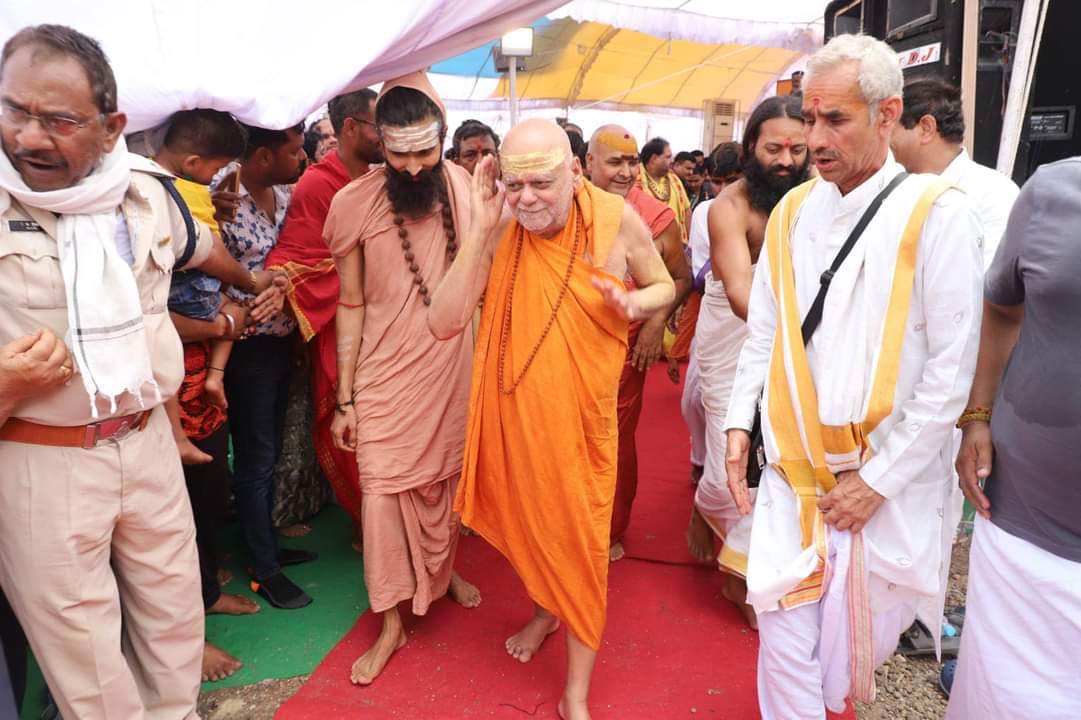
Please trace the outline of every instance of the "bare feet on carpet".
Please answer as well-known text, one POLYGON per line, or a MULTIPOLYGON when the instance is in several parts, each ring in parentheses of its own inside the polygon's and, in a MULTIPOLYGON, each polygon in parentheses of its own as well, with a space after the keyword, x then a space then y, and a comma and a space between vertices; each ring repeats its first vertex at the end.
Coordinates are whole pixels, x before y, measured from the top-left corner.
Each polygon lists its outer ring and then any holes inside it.
POLYGON ((293 538, 297 538, 307 536, 313 528, 305 523, 297 523, 292 525, 285 527, 279 529, 280 534, 286 537, 293 538))
POLYGON ((379 637, 371 648, 353 663, 351 671, 351 683, 358 685, 370 685, 382 671, 393 654, 407 643, 404 629, 400 620, 390 626, 385 623, 379 637))
POLYGON ((480 605, 482 600, 480 592, 478 588, 464 579, 455 571, 453 570, 448 590, 448 596, 456 603, 466 608, 474 608, 480 605))
POLYGON ((625 551, 622 542, 616 542, 611 545, 609 555, 610 562, 615 562, 625 558, 625 551))
POLYGON ((712 529, 705 520, 695 505, 692 505, 692 512, 688 528, 686 532, 686 538, 691 555, 700 562, 710 562, 715 558, 714 535, 712 529))
POLYGON ((213 461, 213 456, 204 452, 197 447, 187 437, 175 437, 182 465, 194 465, 207 464, 213 461))
POLYGON ((734 604, 741 613, 750 628, 757 632, 758 628, 756 613, 753 608, 746 601, 747 589, 745 580, 739 576, 728 574, 725 579, 722 593, 725 598, 734 604))
POLYGON ((242 667, 242 663, 235 657, 208 642, 205 642, 202 660, 202 682, 209 682, 219 681, 230 676, 242 667))
POLYGON ((508 638, 505 644, 508 654, 523 663, 529 662, 547 637, 556 631, 559 627, 559 620, 547 612, 537 612, 518 633, 508 638))
POLYGON ((558 708, 559 717, 563 720, 591 720, 587 705, 584 701, 574 701, 570 700, 564 695, 561 699, 558 708))
POLYGON ((206 610, 206 614, 245 615, 259 613, 260 606, 248 598, 239 595, 226 593, 221 593, 218 599, 210 608, 206 610))

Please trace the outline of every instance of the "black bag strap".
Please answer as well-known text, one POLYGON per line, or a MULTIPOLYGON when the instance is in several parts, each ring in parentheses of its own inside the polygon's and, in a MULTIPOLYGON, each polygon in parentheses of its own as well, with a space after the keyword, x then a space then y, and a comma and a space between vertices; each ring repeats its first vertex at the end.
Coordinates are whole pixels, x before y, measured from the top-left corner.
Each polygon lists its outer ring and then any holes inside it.
POLYGON ((909 172, 901 172, 893 178, 887 186, 883 188, 864 212, 835 257, 829 269, 823 272, 820 278, 820 288, 801 326, 802 339, 806 345, 817 328, 822 318, 824 303, 831 281, 853 247, 890 193, 908 177, 909 172))
POLYGON ((185 249, 181 257, 177 259, 174 265, 174 270, 180 270, 190 261, 196 249, 197 239, 195 224, 189 208, 176 188, 172 178, 159 175, 155 175, 177 206, 183 218, 187 233, 187 241, 185 249))

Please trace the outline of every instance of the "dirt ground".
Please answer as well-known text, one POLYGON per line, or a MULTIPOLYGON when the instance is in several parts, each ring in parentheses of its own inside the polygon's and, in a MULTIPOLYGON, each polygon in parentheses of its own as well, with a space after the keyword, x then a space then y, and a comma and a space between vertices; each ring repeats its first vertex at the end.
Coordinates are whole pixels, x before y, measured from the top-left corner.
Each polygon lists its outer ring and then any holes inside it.
MULTIPOLYGON (((934 658, 910 660, 896 654, 877 671, 877 700, 873 705, 856 707, 857 720, 938 720, 944 716, 946 701, 937 684, 940 665, 934 658)), ((268 680, 257 684, 205 693, 200 697, 199 712, 203 720, 271 720, 278 707, 297 692, 308 676, 281 680, 268 680)), ((964 605, 965 589, 967 585, 969 536, 963 536, 954 546, 949 587, 946 600, 947 608, 964 605)))

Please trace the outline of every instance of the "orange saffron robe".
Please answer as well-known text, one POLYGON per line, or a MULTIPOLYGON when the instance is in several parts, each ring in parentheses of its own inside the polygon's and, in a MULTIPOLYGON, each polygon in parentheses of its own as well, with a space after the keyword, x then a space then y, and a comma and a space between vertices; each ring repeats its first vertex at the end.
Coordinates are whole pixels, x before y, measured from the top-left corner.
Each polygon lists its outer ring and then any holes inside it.
POLYGON ((599 649, 606 616, 609 533, 617 468, 617 389, 626 353, 628 322, 607 306, 591 281, 599 275, 616 284, 623 281, 602 271, 620 227, 624 200, 582 181, 563 234, 551 239, 536 237, 513 222, 493 257, 476 348, 464 467, 455 503, 464 523, 481 534, 511 562, 532 600, 560 618, 577 638, 593 649, 599 649), (519 377, 549 318, 567 273, 579 215, 584 233, 566 294, 551 329, 517 388, 508 395, 500 391, 498 377, 501 349, 505 349, 504 386, 508 390, 519 377), (522 249, 511 301, 510 282, 519 232, 522 249), (503 330, 509 303, 511 311, 508 334, 503 330))

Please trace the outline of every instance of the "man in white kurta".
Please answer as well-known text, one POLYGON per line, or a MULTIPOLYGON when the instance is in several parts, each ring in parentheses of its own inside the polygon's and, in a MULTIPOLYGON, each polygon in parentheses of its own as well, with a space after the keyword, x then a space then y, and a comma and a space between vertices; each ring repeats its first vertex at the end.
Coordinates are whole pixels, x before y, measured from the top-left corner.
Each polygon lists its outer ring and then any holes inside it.
POLYGON ((841 35, 810 59, 804 85, 803 112, 808 121, 807 139, 821 177, 790 192, 772 213, 751 291, 748 340, 742 351, 727 422, 729 483, 742 513, 751 511, 744 472, 755 405, 764 388, 762 425, 768 465, 758 489, 748 562, 748 600, 758 612, 761 642, 758 671, 759 704, 765 720, 804 720, 843 710, 847 696, 867 702, 874 698, 873 670, 893 652, 900 634, 918 614, 933 627, 941 615, 950 542, 960 512, 952 488, 950 437, 974 374, 981 308, 981 226, 966 197, 931 176, 909 176, 886 200, 832 280, 817 330, 804 350, 799 327, 820 287, 820 278, 867 207, 903 168, 888 154, 889 135, 901 111, 901 76, 894 51, 871 37, 841 35), (866 97, 860 88, 876 90, 878 97, 866 97))
POLYGON ((909 172, 938 174, 963 191, 973 204, 984 228, 983 260, 985 270, 989 267, 1004 234, 1011 209, 1019 193, 1019 188, 1008 176, 974 161, 963 146, 965 126, 960 89, 937 77, 922 77, 906 83, 903 95, 903 112, 891 136, 891 148, 896 158, 909 172))

